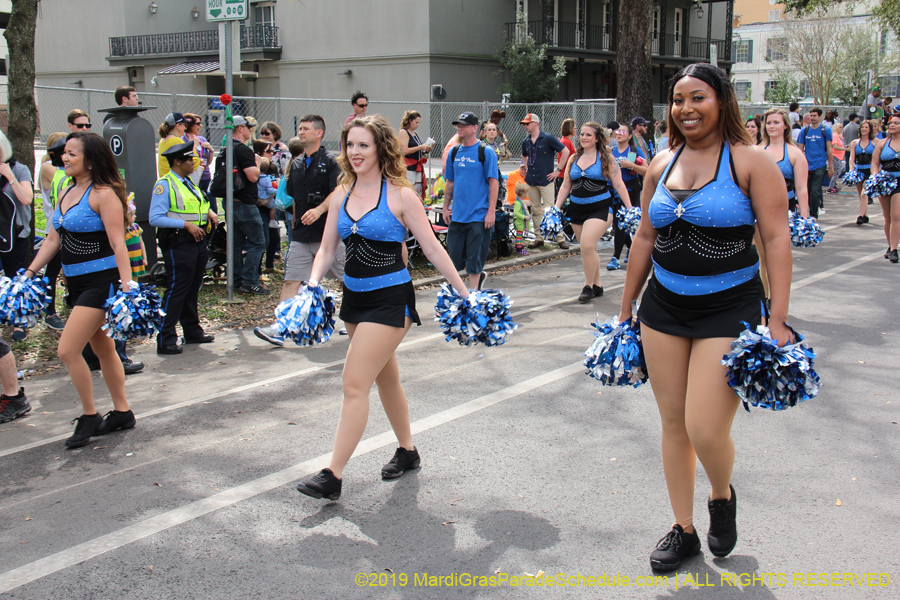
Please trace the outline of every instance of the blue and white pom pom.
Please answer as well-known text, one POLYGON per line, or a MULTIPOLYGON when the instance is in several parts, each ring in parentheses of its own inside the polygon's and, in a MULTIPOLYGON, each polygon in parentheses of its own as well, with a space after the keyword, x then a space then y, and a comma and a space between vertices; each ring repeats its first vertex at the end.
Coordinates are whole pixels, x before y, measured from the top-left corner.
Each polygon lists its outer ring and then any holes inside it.
POLYGON ((467 346, 481 343, 487 346, 495 346, 504 344, 508 335, 519 326, 512 320, 510 309, 512 302, 510 298, 500 290, 482 290, 470 292, 468 299, 463 299, 449 284, 444 283, 438 292, 435 310, 435 321, 438 321, 447 341, 456 340, 462 345, 467 346))
POLYGON ((778 410, 784 410, 816 396, 819 389, 820 379, 814 368, 815 352, 798 332, 794 332, 795 343, 779 347, 766 326, 758 325, 755 332, 744 322, 745 329, 731 345, 732 350, 722 358, 721 363, 728 367, 729 384, 741 399, 747 412, 750 406, 778 410))
POLYGON ((842 182, 846 185, 854 185, 866 182, 866 177, 859 169, 854 169, 844 174, 842 178, 842 182))
POLYGON ((812 218, 803 218, 794 212, 790 212, 789 217, 789 225, 792 245, 798 247, 814 247, 823 241, 824 236, 824 232, 819 224, 812 218))
POLYGON ((540 231, 542 236, 546 238, 553 239, 561 232, 568 219, 563 215, 562 211, 555 206, 550 206, 544 213, 540 225, 540 231))
POLYGON ((866 195, 871 198, 882 196, 890 196, 896 192, 897 186, 897 179, 893 177, 882 169, 876 174, 869 177, 865 182, 863 190, 866 195))
POLYGON ((602 324, 598 321, 591 324, 597 331, 596 338, 585 353, 584 366, 588 369, 587 374, 607 386, 626 386, 638 387, 647 381, 648 377, 640 333, 640 322, 636 319, 630 319, 618 324, 616 319, 612 318, 602 324))
POLYGON ((628 233, 632 236, 636 233, 641 219, 641 208, 638 206, 633 206, 627 209, 623 206, 618 211, 616 215, 619 229, 628 233))
POLYGON ((275 310, 276 322, 276 327, 280 334, 292 340, 299 346, 312 346, 326 342, 333 335, 335 322, 334 317, 335 308, 333 295, 328 293, 315 282, 311 280, 308 285, 302 285, 295 296, 279 303, 275 310))
POLYGON ((131 281, 131 291, 124 292, 120 290, 113 296, 107 299, 105 306, 106 312, 106 323, 103 327, 111 338, 122 341, 146 337, 160 331, 165 314, 160 296, 153 287, 131 281))
POLYGON ((15 277, 11 279, 4 277, 0 278, 0 323, 11 326, 25 328, 33 326, 41 320, 51 300, 48 294, 48 278, 30 278, 25 276, 26 269, 20 269, 15 277))

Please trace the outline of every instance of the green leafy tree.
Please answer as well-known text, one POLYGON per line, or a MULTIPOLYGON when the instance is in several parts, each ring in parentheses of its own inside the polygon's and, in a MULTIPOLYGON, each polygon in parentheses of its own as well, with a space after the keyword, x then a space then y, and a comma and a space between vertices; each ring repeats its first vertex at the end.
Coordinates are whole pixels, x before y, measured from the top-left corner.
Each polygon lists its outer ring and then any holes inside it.
MULTIPOLYGON (((880 28, 893 31, 896 37, 900 38, 900 0, 880 0, 872 2, 867 2, 871 14, 878 24, 880 28)), ((786 11, 791 12, 799 17, 821 10, 841 5, 852 7, 861 2, 854 0, 785 0, 786 11)))
POLYGON ((517 35, 501 47, 496 56, 503 68, 494 75, 507 75, 508 79, 500 88, 500 93, 509 93, 511 103, 536 103, 550 101, 559 89, 559 82, 566 74, 565 60, 561 55, 549 62, 546 53, 546 45, 538 45, 525 26, 524 16, 520 12, 517 16, 517 35))
POLYGON ((775 83, 765 89, 765 100, 770 103, 777 104, 788 104, 800 100, 799 89, 799 82, 790 69, 789 69, 782 63, 776 63, 775 69, 771 73, 771 80, 775 83))

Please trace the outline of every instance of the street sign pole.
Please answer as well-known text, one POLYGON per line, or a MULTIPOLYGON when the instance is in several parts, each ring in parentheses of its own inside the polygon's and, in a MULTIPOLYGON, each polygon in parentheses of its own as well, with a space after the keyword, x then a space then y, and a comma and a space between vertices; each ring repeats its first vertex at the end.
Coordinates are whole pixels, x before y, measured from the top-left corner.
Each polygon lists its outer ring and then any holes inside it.
MULTIPOLYGON (((226 173, 225 179, 226 185, 225 207, 226 221, 227 256, 226 263, 227 289, 227 301, 233 301, 234 264, 233 257, 234 236, 233 205, 233 186, 234 182, 233 171, 234 156, 233 139, 233 129, 229 127, 226 131, 225 149, 226 155, 225 165, 226 173)), ((225 84, 226 94, 233 95, 232 33, 231 23, 225 23, 224 31, 225 63, 225 84)))
MULTIPOLYGON (((224 60, 226 94, 233 98, 233 80, 234 66, 233 43, 233 22, 244 20, 248 17, 249 5, 248 0, 207 0, 207 22, 224 22, 220 29, 222 47, 219 54, 224 60)), ((227 297, 226 302, 233 302, 234 284, 234 232, 233 228, 234 194, 234 160, 233 129, 226 126, 225 149, 226 190, 224 202, 225 206, 227 261, 226 259, 227 297)), ((226 116, 229 110, 226 106, 226 116)))

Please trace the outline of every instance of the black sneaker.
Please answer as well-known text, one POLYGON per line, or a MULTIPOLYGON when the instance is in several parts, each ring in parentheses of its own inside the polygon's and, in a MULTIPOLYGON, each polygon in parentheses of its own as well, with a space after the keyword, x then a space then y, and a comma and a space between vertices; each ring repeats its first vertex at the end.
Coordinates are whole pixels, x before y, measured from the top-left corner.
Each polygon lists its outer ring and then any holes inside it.
POLYGON ((591 286, 584 286, 584 287, 581 293, 578 297, 578 303, 586 303, 590 302, 593 297, 593 292, 591 286))
POLYGON ((44 321, 47 326, 51 329, 59 331, 63 330, 65 326, 65 322, 55 313, 49 315, 45 317, 44 321))
POLYGON ((125 375, 135 374, 141 371, 144 367, 144 363, 138 361, 134 361, 130 358, 123 361, 122 362, 125 375))
POLYGON ((400 446, 390 461, 382 467, 381 473, 382 479, 395 479, 401 477, 406 471, 419 468, 420 464, 420 457, 417 449, 409 451, 400 446))
POLYGON ((891 251, 890 247, 889 247, 884 255, 885 260, 886 259, 889 259, 891 254, 891 251))
POLYGON ((30 412, 32 408, 24 392, 24 388, 19 388, 18 394, 15 396, 0 395, 0 423, 5 423, 21 417, 30 412))
POLYGON ((71 422, 76 424, 75 430, 72 436, 65 441, 66 448, 77 448, 88 444, 92 436, 96 435, 103 422, 103 418, 98 414, 92 415, 82 415, 71 422))
POLYGON ((858 216, 856 223, 858 226, 863 224, 864 222, 864 217, 862 216, 858 216))
POLYGON ((670 532, 658 542, 656 549, 651 553, 650 558, 651 567, 659 571, 672 571, 678 568, 684 559, 699 553, 701 546, 699 536, 695 533, 685 533, 680 525, 675 524, 670 532))
POLYGON ((256 295, 269 295, 270 291, 258 285, 244 285, 237 290, 237 291, 241 293, 256 295))
POLYGON ((869 217, 867 215, 863 215, 863 223, 869 223, 869 217))
POLYGON ((895 249, 890 252, 889 260, 893 263, 897 263, 900 262, 900 256, 898 256, 898 251, 899 250, 895 249))
POLYGON ((341 494, 342 480, 335 477, 331 469, 325 468, 318 473, 301 479, 297 486, 297 490, 301 493, 314 498, 319 499, 325 498, 331 500, 338 500, 341 494))
POLYGON ((726 557, 734 548, 737 541, 736 518, 736 496, 733 486, 730 486, 731 496, 728 500, 724 499, 708 500, 708 507, 710 515, 710 524, 707 541, 710 550, 716 557, 726 557))
POLYGON ((603 288, 600 286, 593 285, 592 288, 593 293, 593 297, 599 297, 603 296, 604 292, 603 288))
POLYGON ((119 430, 125 430, 133 428, 136 424, 136 420, 133 412, 130 410, 124 412, 116 411, 111 411, 106 414, 104 419, 97 431, 95 435, 104 435, 119 430))
POLYGON ((483 285, 486 278, 486 274, 485 272, 481 272, 479 276, 479 278, 477 290, 481 290, 483 289, 483 285))

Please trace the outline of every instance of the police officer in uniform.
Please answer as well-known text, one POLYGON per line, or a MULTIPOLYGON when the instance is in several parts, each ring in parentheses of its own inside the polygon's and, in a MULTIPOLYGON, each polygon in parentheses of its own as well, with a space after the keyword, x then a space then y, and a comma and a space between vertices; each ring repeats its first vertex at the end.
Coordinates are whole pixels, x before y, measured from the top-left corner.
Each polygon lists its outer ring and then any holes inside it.
POLYGON ((180 354, 184 348, 177 342, 176 325, 180 320, 185 344, 211 343, 215 336, 206 334, 200 326, 198 308, 198 293, 201 286, 208 259, 206 235, 218 224, 218 216, 210 210, 209 201, 189 178, 194 169, 193 141, 171 147, 163 153, 171 168, 170 172, 158 180, 154 188, 149 214, 149 223, 157 229, 157 240, 163 255, 168 285, 163 302, 163 310, 167 313, 158 337, 157 354, 180 354))

